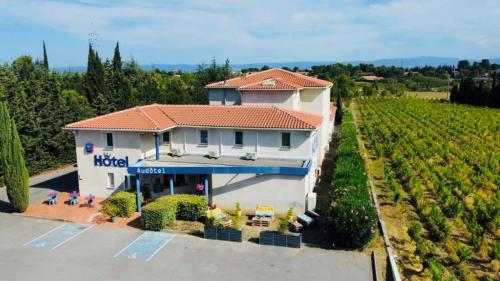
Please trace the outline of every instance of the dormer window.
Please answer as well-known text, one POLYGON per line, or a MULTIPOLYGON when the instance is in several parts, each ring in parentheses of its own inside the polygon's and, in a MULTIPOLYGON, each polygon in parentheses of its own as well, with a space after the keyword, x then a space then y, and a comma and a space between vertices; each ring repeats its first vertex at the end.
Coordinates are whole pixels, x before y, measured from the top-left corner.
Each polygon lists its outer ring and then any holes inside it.
POLYGON ((272 79, 267 79, 269 80, 264 80, 261 84, 262 86, 267 87, 274 87, 276 84, 276 80, 272 79))

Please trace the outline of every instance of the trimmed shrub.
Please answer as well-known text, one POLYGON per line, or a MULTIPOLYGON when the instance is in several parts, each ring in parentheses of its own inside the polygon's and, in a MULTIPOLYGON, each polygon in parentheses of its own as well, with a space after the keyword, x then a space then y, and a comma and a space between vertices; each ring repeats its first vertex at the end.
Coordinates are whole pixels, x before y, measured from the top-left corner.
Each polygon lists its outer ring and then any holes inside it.
POLYGON ((171 202, 172 204, 176 204, 176 218, 180 220, 193 221, 199 220, 204 217, 207 209, 207 204, 205 196, 182 194, 177 195, 169 195, 161 197, 157 201, 171 202))
POLYGON ((176 218, 182 220, 195 221, 200 219, 205 216, 207 205, 206 199, 204 196, 181 194, 177 195, 170 195, 164 196, 149 204, 144 207, 142 213, 142 219, 144 228, 148 230, 159 231, 169 225, 173 224, 176 218))
MULTIPOLYGON (((129 192, 123 191, 112 195, 107 199, 106 205, 112 205, 116 207, 117 211, 115 216, 124 217, 129 217, 133 215, 136 210, 136 194, 129 192)), ((142 197, 141 200, 142 202, 142 197)))
POLYGON ((166 226, 174 224, 175 219, 176 209, 177 205, 169 201, 164 200, 160 201, 153 202, 145 206, 142 210, 141 219, 142 217, 143 226, 146 230, 159 231, 163 230, 166 226))
POLYGON ((332 178, 332 188, 330 194, 331 206, 328 212, 328 220, 333 242, 346 247, 355 248, 364 248, 373 237, 376 229, 377 222, 375 210, 372 204, 367 183, 367 178, 365 170, 364 161, 360 154, 358 142, 356 137, 357 133, 354 125, 353 118, 350 112, 346 111, 343 117, 343 121, 340 133, 339 145, 336 151, 335 168, 332 178))

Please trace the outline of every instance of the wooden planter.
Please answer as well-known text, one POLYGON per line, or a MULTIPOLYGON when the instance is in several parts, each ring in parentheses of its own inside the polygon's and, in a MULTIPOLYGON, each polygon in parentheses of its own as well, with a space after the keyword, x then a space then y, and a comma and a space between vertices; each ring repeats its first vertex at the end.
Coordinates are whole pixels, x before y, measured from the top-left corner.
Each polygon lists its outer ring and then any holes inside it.
POLYGON ((264 245, 279 246, 283 247, 300 248, 302 241, 302 233, 297 233, 281 234, 275 231, 260 231, 259 244, 264 245))
POLYGON ((236 242, 242 242, 243 238, 243 231, 241 230, 229 229, 220 229, 208 227, 205 226, 204 231, 204 238, 207 239, 218 240, 236 242))

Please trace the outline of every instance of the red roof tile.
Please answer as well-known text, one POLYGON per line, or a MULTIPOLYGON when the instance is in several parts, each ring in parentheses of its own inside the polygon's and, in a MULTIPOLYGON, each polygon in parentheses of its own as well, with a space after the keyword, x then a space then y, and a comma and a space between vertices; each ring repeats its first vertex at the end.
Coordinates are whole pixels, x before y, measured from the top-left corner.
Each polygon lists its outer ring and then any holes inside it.
POLYGON ((253 89, 264 90, 285 90, 306 88, 327 87, 332 86, 331 82, 307 76, 299 73, 293 72, 278 68, 274 68, 267 70, 246 75, 245 75, 224 81, 215 82, 207 85, 206 88, 233 88, 243 90, 253 89), (266 86, 266 82, 271 80, 276 81, 276 86, 266 86))
POLYGON ((196 126, 205 127, 264 128, 285 129, 315 129, 321 124, 322 116, 303 112, 286 109, 274 106, 227 106, 205 105, 167 105, 153 104, 151 105, 141 106, 69 124, 64 128, 71 129, 91 129, 137 131, 158 131, 177 126, 186 127, 196 126))

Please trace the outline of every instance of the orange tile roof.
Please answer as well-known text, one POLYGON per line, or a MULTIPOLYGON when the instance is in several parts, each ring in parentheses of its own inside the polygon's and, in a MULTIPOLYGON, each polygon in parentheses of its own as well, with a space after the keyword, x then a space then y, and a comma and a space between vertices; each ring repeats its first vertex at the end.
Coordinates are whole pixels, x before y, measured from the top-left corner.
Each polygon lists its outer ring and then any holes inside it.
POLYGON ((285 90, 322 87, 328 87, 332 85, 331 82, 307 76, 299 73, 293 72, 278 68, 274 68, 267 70, 245 75, 224 81, 215 82, 207 85, 206 88, 233 88, 241 90, 285 90), (275 81, 275 85, 270 87, 268 83, 265 83, 271 81, 275 81))
POLYGON ((274 106, 234 106, 212 105, 169 105, 151 104, 153 105, 140 106, 129 109, 84 120, 66 125, 65 128, 70 129, 124 130, 125 131, 159 131, 178 126, 193 127, 193 126, 206 127, 262 128, 279 129, 315 129, 322 123, 322 116, 283 108, 274 106))

